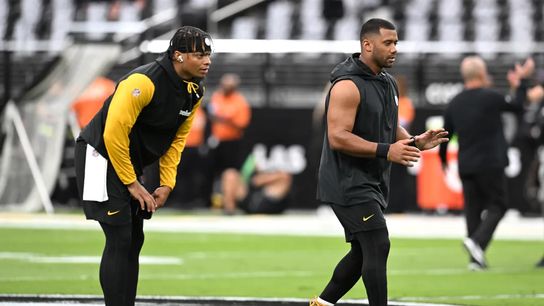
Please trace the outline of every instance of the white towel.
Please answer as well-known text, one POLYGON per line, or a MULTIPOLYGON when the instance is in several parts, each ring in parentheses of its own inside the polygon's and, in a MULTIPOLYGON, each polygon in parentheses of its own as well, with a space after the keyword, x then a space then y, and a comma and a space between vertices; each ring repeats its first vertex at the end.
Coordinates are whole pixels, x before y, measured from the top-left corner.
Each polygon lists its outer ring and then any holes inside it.
POLYGON ((92 201, 103 202, 108 200, 107 187, 107 173, 108 161, 98 153, 96 149, 87 144, 85 166, 85 173, 83 191, 83 200, 88 201, 92 201))

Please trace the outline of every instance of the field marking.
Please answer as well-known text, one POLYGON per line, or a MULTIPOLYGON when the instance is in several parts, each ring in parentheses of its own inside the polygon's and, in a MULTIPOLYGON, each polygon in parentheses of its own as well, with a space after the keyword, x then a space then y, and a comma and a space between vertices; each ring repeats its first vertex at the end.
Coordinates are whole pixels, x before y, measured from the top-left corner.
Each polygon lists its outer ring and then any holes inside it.
POLYGON ((56 277, 48 276, 13 276, 7 277, 9 276, 4 276, 0 277, 0 282, 40 282, 63 281, 81 281, 94 280, 98 280, 98 273, 95 275, 89 275, 85 274, 77 275, 73 275, 69 277, 61 276, 54 276, 56 277))
POLYGON ((195 280, 218 279, 255 278, 274 278, 297 277, 309 277, 314 276, 319 274, 311 271, 256 271, 254 272, 238 272, 216 273, 183 274, 169 275, 140 275, 140 279, 149 280, 195 280))
MULTIPOLYGON (((193 274, 181 274, 146 277, 146 279, 201 279, 224 278, 249 277, 283 277, 287 276, 300 277, 315 276, 321 274, 310 271, 280 272, 281 271, 257 271, 253 272, 239 272, 225 273, 203 274, 196 276, 193 274)), ((80 264, 100 264, 100 256, 49 256, 35 253, 19 252, 0 252, 0 260, 16 260, 34 263, 80 264)), ((431 275, 442 276, 467 274, 476 273, 470 271, 464 268, 442 268, 422 270, 389 270, 388 275, 431 275)), ((180 265, 184 263, 184 259, 179 257, 151 256, 140 256, 140 263, 143 265, 180 265)), ((511 273, 528 272, 532 270, 532 266, 525 269, 499 268, 493 268, 480 273, 511 273)), ((221 254, 215 253, 212 257, 232 258, 245 257, 247 253, 229 252, 224 252, 221 254)), ((196 259, 205 259, 211 257, 204 252, 191 252, 182 257, 196 259)), ((42 279, 24 276, 20 278, 16 277, 9 278, 12 280, 23 280, 28 281, 42 279)), ((77 280, 86 279, 86 277, 78 277, 77 280)), ((62 280, 75 279, 73 278, 67 278, 62 280)), ((0 276, 0 281, 4 280, 0 276)))
MULTIPOLYGON (((104 304, 90 303, 102 298, 100 295, 42 295, 20 294, 0 294, 0 301, 0 305, 16 305, 20 306, 41 305, 45 306, 50 305, 77 306, 82 304, 92 306, 102 305, 104 304), (48 301, 46 302, 27 302, 1 301, 3 299, 17 298, 18 297, 34 298, 48 301)), ((270 298, 242 297, 226 296, 228 297, 214 296, 205 297, 187 296, 138 296, 137 303, 152 303, 156 304, 158 300, 163 303, 180 303, 189 302, 191 305, 211 303, 215 301, 228 302, 273 302, 284 303, 288 302, 299 303, 307 303, 308 298, 270 298)), ((450 304, 442 304, 442 301, 448 301, 453 299, 462 300, 478 300, 489 299, 496 300, 528 298, 544 299, 544 293, 536 293, 534 294, 509 294, 487 295, 453 296, 425 297, 402 297, 400 298, 390 297, 388 304, 392 306, 454 306, 450 304), (428 301, 437 300, 439 303, 421 302, 417 301, 428 301)), ((367 299, 342 299, 341 302, 345 304, 361 305, 363 303, 368 303, 367 299)))
POLYGON ((447 276, 465 274, 474 274, 483 273, 488 274, 501 273, 517 273, 530 272, 535 270, 534 266, 528 266, 525 268, 490 268, 484 271, 471 271, 464 267, 462 268, 442 268, 419 270, 388 270, 388 275, 435 275, 440 276, 442 275, 447 276))
MULTIPOLYGON (((46 263, 69 264, 99 264, 101 260, 100 256, 50 256, 36 253, 0 252, 0 260, 16 260, 34 263, 46 263)), ((140 264, 145 265, 179 265, 183 264, 183 259, 176 257, 154 256, 140 256, 140 264)))
MULTIPOLYGON (((327 276, 329 271, 265 271, 243 272, 207 273, 200 273, 196 270, 195 273, 189 273, 153 274, 148 274, 142 271, 138 279, 149 281, 157 280, 161 281, 170 280, 197 280, 220 279, 258 278, 274 278, 297 277, 302 278, 327 276)), ((474 272, 459 268, 461 269, 431 269, 423 271, 417 270, 392 270, 387 273, 391 276, 416 275, 426 275, 447 276, 464 274, 483 273, 517 273, 530 271, 530 269, 495 269, 483 272, 474 272)), ((21 282, 44 281, 83 281, 91 279, 97 279, 99 275, 80 274, 82 275, 75 275, 55 277, 37 276, 0 276, 0 282, 12 282, 16 281, 21 282)))
MULTIPOLYGON (((333 213, 309 213, 307 214, 287 214, 279 216, 242 215, 238 216, 202 215, 163 215, 159 214, 152 219, 145 222, 146 231, 157 232, 212 233, 222 233, 264 235, 308 236, 335 237, 343 237, 344 231, 333 213)), ((466 234, 466 226, 463 216, 428 216, 420 214, 392 214, 387 216, 388 229, 391 237, 398 238, 411 238, 462 239, 466 234)), ((97 222, 85 220, 82 215, 68 214, 56 214, 52 216, 41 214, 0 212, 0 228, 48 229, 83 230, 101 230, 97 222)), ((542 241, 542 233, 544 229, 544 223, 541 218, 524 218, 511 210, 501 221, 494 235, 494 239, 525 240, 542 241)))
MULTIPOLYGON (((140 279, 157 280, 175 279, 182 280, 224 278, 222 279, 239 278, 251 278, 255 277, 264 278, 293 277, 307 277, 320 275, 323 273, 317 273, 313 271, 256 271, 252 272, 232 272, 224 273, 192 274, 175 274, 146 276, 145 274, 140 275, 140 279)), ((0 260, 15 260, 39 264, 44 263, 67 264, 99 264, 101 259, 100 256, 48 256, 43 254, 23 252, 0 252, 0 260)), ((524 269, 514 268, 492 268, 486 271, 480 272, 472 272, 463 267, 457 268, 441 268, 421 270, 389 270, 388 275, 393 276, 416 275, 446 276, 479 273, 520 273, 532 271, 533 267, 528 267, 524 269)), ((184 259, 180 257, 152 256, 140 256, 140 264, 145 265, 180 265, 184 264, 184 259)), ((14 276, 8 278, 0 277, 0 281, 12 280, 15 281, 38 281, 45 280, 40 277, 26 276, 14 276)), ((186 254, 183 258, 204 259, 208 257, 205 252, 193 252, 186 254)), ((60 278, 55 280, 83 280, 88 279, 87 275, 82 277, 60 278)), ((244 254, 232 254, 223 252, 221 257, 226 258, 232 258, 241 256, 244 254)))
POLYGON ((427 301, 431 300, 444 301, 451 301, 452 299, 465 300, 475 300, 492 299, 496 300, 511 299, 524 299, 531 298, 540 299, 544 299, 544 293, 536 293, 532 294, 509 294, 487 295, 478 295, 456 296, 447 296, 425 297, 402 297, 394 298, 394 300, 405 301, 403 300, 410 301, 423 301, 423 300, 427 301))
MULTIPOLYGON (((257 304, 264 302, 268 303, 273 302, 281 304, 292 303, 302 304, 306 305, 308 302, 308 298, 289 298, 251 297, 221 296, 138 296, 136 301, 138 304, 142 303, 145 305, 154 304, 152 305, 167 303, 172 303, 178 305, 205 305, 209 306, 214 304, 214 302, 222 302, 220 303, 231 302, 234 304, 251 302, 257 304)), ((50 305, 76 306, 84 304, 92 306, 104 304, 87 303, 102 299, 101 295, 58 295, 53 294, 43 295, 21 294, 0 294, 0 305, 16 305, 20 306, 41 305, 45 306, 50 305), (12 304, 3 304, 2 299, 23 298, 31 299, 39 299, 46 302, 31 303, 25 302, 15 302, 12 304)), ((436 304, 409 302, 399 302, 391 299, 387 305, 394 306, 455 306, 448 304, 436 304)), ((354 305, 368 304, 368 299, 340 299, 341 304, 354 305)))
MULTIPOLYGON (((139 280, 196 280, 219 279, 252 278, 274 278, 297 277, 309 277, 317 275, 316 273, 309 271, 291 271, 287 272, 275 271, 258 271, 254 272, 239 272, 217 273, 207 273, 189 274, 177 273, 167 274, 150 274, 140 273, 139 280)), ((31 276, 0 276, 0 282, 9 282, 18 281, 22 282, 41 281, 80 281, 92 279, 97 279, 99 275, 91 276, 83 274, 79 276, 74 275, 61 277, 31 276)))

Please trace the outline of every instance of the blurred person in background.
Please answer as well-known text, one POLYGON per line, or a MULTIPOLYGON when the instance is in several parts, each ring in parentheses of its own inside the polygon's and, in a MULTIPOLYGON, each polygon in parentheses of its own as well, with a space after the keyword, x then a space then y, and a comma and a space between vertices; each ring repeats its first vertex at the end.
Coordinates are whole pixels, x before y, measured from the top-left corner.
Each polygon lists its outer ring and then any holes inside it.
MULTIPOLYGON (((208 140, 208 144, 211 150, 210 155, 213 165, 213 174, 220 177, 221 195, 225 194, 225 185, 229 185, 227 181, 235 174, 239 177, 239 172, 242 162, 242 158, 240 148, 245 129, 249 125, 251 117, 251 109, 246 99, 239 90, 240 79, 238 75, 229 73, 222 76, 220 82, 220 88, 214 92, 207 107, 208 117, 211 123, 211 135, 208 140), (230 175, 225 175, 227 169, 230 175)), ((222 197, 221 203, 225 213, 229 214, 235 211, 235 203, 231 197, 222 197)))
POLYGON ((527 103, 525 103, 523 111, 519 113, 518 118, 519 124, 513 145, 520 151, 520 159, 522 167, 520 174, 522 181, 520 187, 523 197, 517 207, 522 214, 540 211, 541 202, 539 198, 540 180, 538 176, 540 165, 540 151, 544 138, 542 134, 543 122, 542 109, 543 105, 541 104, 539 95, 542 87, 539 85, 531 86, 527 91, 527 103))
MULTIPOLYGON (((458 154, 458 169, 463 188, 465 218, 467 227, 467 238, 462 242, 470 257, 468 266, 470 270, 482 270, 488 267, 485 252, 492 238, 495 229, 507 210, 506 195, 506 178, 504 170, 508 163, 507 151, 508 147, 504 134, 501 113, 505 111, 519 112, 523 110, 523 103, 526 98, 527 83, 526 79, 534 72, 534 61, 528 58, 523 65, 516 64, 515 70, 509 71, 507 77, 511 88, 517 90, 514 98, 499 93, 489 88, 492 84, 484 60, 477 56, 468 56, 461 61, 460 70, 464 83, 464 90, 452 99, 444 113, 444 128, 453 134, 457 134, 459 143, 458 154)), ((439 153, 443 168, 447 169, 447 142, 441 145, 439 153)))
POLYGON ((309 302, 311 306, 333 305, 353 287, 362 276, 370 306, 382 306, 388 304, 386 267, 390 244, 384 212, 388 204, 390 171, 392 162, 410 166, 420 158, 420 150, 430 149, 447 140, 447 132, 442 129, 429 130, 418 136, 412 136, 398 123, 398 90, 395 80, 383 69, 392 67, 396 59, 398 36, 395 26, 391 22, 381 19, 371 19, 362 25, 360 36, 361 53, 355 53, 334 68, 331 74, 332 87, 325 102, 326 125, 318 178, 318 200, 331 206, 345 231, 346 242, 350 243, 351 249, 337 265, 329 282, 321 294, 309 302))
MULTIPOLYGON (((72 114, 74 114, 77 121, 77 124, 80 129, 85 127, 102 107, 104 102, 115 90, 115 82, 105 77, 98 77, 89 85, 81 95, 72 102, 71 106, 72 114)), ((74 134, 74 136, 78 135, 79 134, 74 134)))
POLYGON ((106 306, 134 306, 138 280, 139 254, 144 242, 143 221, 164 204, 175 185, 177 170, 189 131, 204 94, 202 79, 206 76, 211 63, 211 38, 209 34, 197 28, 185 26, 178 29, 173 36, 168 49, 156 60, 133 70, 120 80, 112 96, 107 99, 101 109, 81 133, 77 140, 75 161, 78 187, 86 218, 98 221, 104 233, 106 241, 100 266, 100 281, 106 306), (140 181, 143 168, 159 160, 160 170, 160 186, 150 194, 140 181))
MULTIPOLYGON (((391 181, 390 179, 391 188, 396 192, 391 193, 387 212, 390 213, 402 213, 410 209, 416 210, 417 208, 415 197, 415 193, 409 190, 416 190, 415 183, 415 177, 409 174, 407 168, 401 164, 393 163, 391 166, 391 181), (411 199, 409 199, 409 195, 414 195, 411 199)), ((399 91, 398 106, 398 115, 399 125, 409 132, 410 132, 410 127, 415 116, 415 110, 411 99, 408 95, 408 83, 406 75, 395 75, 394 77, 397 82, 399 91)))
POLYGON ((325 39, 332 40, 334 39, 334 34, 336 25, 338 21, 344 17, 344 5, 343 0, 322 0, 322 15, 326 22, 326 26, 325 39))
MULTIPOLYGON (((536 198, 540 205, 541 213, 544 218, 544 84, 538 84, 528 89, 527 94, 527 99, 532 106, 533 104, 535 109, 531 127, 531 135, 537 140, 539 147, 537 150, 534 162, 535 167, 534 180, 536 185, 536 198)), ((537 263, 535 267, 544 268, 544 255, 537 263)))
POLYGON ((233 169, 229 169, 225 170, 224 175, 223 195, 224 201, 234 202, 235 207, 240 209, 249 214, 278 214, 283 212, 289 205, 289 200, 288 196, 292 185, 292 175, 286 171, 278 170, 267 170, 259 169, 254 157, 251 153, 242 166, 239 172, 233 169))
POLYGON ((412 122, 415 116, 415 112, 412 100, 408 95, 408 83, 406 75, 396 75, 395 78, 397 82, 399 91, 398 112, 399 112, 398 117, 399 123, 405 130, 409 131, 412 122))
POLYGON ((1 21, 4 24, 0 27, 3 31, 0 31, 1 39, 7 41, 14 39, 15 26, 17 22, 21 15, 21 0, 8 0, 2 4, 2 8, 4 11, 3 16, 5 19, 1 21))

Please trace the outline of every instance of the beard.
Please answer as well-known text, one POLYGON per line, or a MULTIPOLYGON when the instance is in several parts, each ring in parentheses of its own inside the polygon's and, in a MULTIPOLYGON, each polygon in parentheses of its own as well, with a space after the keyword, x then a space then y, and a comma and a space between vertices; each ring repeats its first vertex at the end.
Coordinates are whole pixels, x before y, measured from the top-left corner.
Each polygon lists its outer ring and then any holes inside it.
POLYGON ((376 63, 378 67, 383 68, 390 68, 393 66, 393 62, 391 62, 387 56, 379 55, 374 55, 373 58, 374 62, 376 63))
POLYGON ((393 67, 393 65, 395 62, 395 60, 393 60, 389 57, 387 57, 383 59, 381 63, 380 63, 383 68, 389 68, 393 67))

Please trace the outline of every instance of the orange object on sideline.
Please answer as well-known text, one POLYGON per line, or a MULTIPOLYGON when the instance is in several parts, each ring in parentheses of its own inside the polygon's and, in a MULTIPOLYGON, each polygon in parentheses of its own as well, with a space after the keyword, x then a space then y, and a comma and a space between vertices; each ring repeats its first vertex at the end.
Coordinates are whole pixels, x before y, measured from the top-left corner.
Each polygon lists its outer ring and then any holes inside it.
POLYGON ((112 95, 115 89, 115 82, 105 77, 99 77, 94 80, 76 100, 71 105, 72 109, 76 115, 78 123, 81 128, 85 127, 100 109, 107 98, 112 95))
POLYGON ((409 97, 405 96, 401 96, 399 98, 398 113, 399 111, 398 116, 400 124, 404 127, 409 126, 412 122, 415 116, 415 112, 412 101, 409 97))
POLYGON ((448 150, 448 172, 446 175, 442 168, 440 159, 437 148, 421 152, 421 166, 417 178, 417 201, 420 208, 426 210, 462 210, 464 205, 463 195, 461 182, 457 173, 457 150, 448 150))
POLYGON ((186 147, 197 147, 203 144, 206 124, 206 117, 203 110, 199 107, 196 111, 195 117, 191 127, 191 129, 187 137, 186 143, 186 147))
POLYGON ((223 95, 221 91, 218 91, 213 94, 210 100, 211 107, 213 108, 213 114, 216 116, 232 122, 237 126, 235 127, 230 124, 217 121, 212 122, 212 133, 214 137, 220 141, 226 141, 239 140, 243 136, 243 132, 249 123, 251 118, 251 110, 249 105, 243 95, 236 91, 227 96, 223 95))

